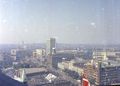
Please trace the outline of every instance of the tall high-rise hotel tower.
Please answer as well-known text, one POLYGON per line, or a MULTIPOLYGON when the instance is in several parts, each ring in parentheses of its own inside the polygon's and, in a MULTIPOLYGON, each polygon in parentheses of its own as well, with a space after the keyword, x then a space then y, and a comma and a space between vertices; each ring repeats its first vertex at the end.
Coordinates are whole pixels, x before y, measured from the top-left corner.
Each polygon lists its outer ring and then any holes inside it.
POLYGON ((51 54, 55 53, 56 43, 56 39, 54 38, 49 38, 51 39, 47 40, 46 49, 46 55, 53 55, 51 54))

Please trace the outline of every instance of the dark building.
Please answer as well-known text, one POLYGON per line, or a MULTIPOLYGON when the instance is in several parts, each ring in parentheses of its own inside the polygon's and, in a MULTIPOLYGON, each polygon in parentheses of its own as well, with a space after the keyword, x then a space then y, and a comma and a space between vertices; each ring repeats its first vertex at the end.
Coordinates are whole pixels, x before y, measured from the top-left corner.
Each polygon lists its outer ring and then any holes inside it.
POLYGON ((119 64, 115 63, 112 64, 112 62, 107 62, 109 63, 105 65, 103 64, 99 64, 100 69, 99 72, 100 85, 120 85, 120 64, 118 63, 119 64))
POLYGON ((59 54, 54 54, 52 57, 52 67, 57 68, 58 68, 58 63, 61 62, 62 62, 63 58, 66 58, 64 59, 69 61, 74 58, 74 54, 68 53, 61 53, 59 54))
POLYGON ((27 83, 21 83, 17 81, 12 79, 12 78, 9 77, 0 72, 0 86, 28 86, 27 83))
POLYGON ((25 58, 26 55, 24 50, 20 50, 16 52, 16 60, 21 60, 19 59, 25 58))

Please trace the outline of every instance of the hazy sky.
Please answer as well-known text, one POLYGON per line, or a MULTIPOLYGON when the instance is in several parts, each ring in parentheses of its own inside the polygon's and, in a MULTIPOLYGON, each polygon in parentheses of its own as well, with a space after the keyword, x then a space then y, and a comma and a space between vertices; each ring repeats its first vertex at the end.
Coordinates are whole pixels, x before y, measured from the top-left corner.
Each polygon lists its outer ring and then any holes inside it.
POLYGON ((120 0, 0 0, 0 43, 18 43, 22 41, 23 41, 27 43, 41 43, 45 42, 48 38, 53 37, 57 38, 57 42, 64 43, 77 43, 84 44, 82 43, 89 44, 116 44, 120 43, 120 0))

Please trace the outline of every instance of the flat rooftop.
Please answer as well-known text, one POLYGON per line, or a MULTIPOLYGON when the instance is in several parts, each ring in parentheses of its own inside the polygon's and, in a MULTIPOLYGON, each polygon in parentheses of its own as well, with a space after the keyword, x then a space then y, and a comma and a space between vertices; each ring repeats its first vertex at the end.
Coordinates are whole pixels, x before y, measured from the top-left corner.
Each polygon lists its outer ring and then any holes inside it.
POLYGON ((102 61, 101 67, 102 65, 103 69, 105 67, 120 67, 120 63, 116 61, 110 60, 105 60, 107 61, 102 61))
POLYGON ((45 68, 26 68, 24 69, 26 74, 29 74, 42 72, 46 72, 49 71, 45 68))

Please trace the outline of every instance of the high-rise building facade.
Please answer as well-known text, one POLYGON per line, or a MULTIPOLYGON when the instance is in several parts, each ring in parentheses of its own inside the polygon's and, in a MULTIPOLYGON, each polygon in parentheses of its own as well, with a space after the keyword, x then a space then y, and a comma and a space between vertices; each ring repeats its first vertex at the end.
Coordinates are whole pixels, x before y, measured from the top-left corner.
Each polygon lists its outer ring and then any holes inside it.
POLYGON ((100 81, 100 85, 120 85, 120 64, 117 62, 112 61, 108 61, 108 62, 104 64, 102 63, 99 64, 99 81, 100 79, 99 83, 100 81))
POLYGON ((96 62, 94 64, 94 62, 87 64, 86 65, 84 72, 86 76, 87 74, 87 77, 89 80, 91 84, 96 85, 101 85, 99 86, 108 85, 119 85, 120 83, 120 72, 119 74, 120 70, 120 64, 119 63, 115 61, 107 60, 108 61, 96 62))
POLYGON ((52 55, 54 53, 56 46, 56 39, 54 38, 49 38, 51 39, 47 40, 46 49, 46 55, 52 55))

